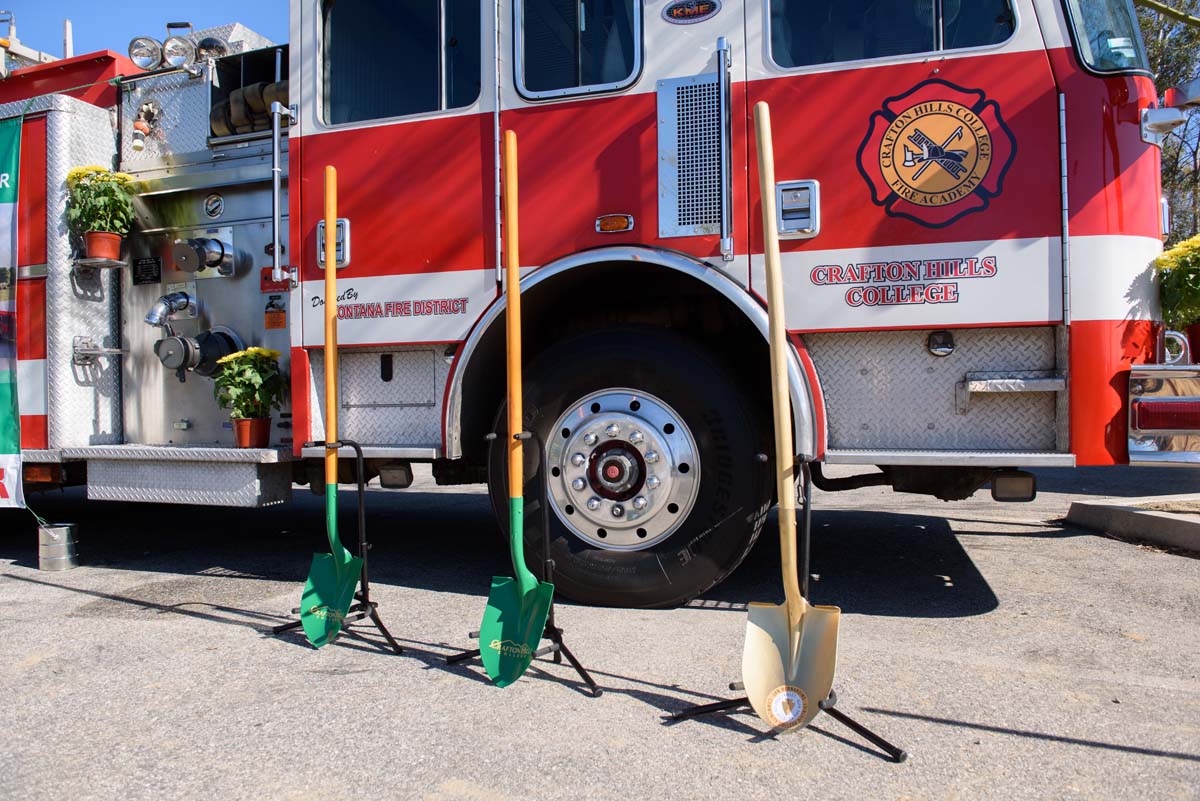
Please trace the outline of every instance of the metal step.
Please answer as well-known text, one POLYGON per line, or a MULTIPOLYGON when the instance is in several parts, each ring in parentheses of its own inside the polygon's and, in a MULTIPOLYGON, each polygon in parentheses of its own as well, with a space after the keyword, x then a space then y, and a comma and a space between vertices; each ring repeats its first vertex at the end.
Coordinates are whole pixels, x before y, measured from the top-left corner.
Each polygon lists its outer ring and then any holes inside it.
POLYGON ((962 381, 957 382, 955 389, 956 412, 960 415, 967 415, 971 394, 976 393, 1049 392, 1065 391, 1067 387, 1065 374, 1059 371, 987 371, 987 372, 967 372, 962 381))
POLYGON ((287 503, 291 498, 293 457, 289 448, 248 449, 196 446, 111 445, 61 449, 63 460, 85 460, 87 464, 87 493, 89 499, 117 501, 243 507, 259 507, 287 503))
POLYGON ((846 450, 826 450, 824 461, 829 464, 849 464, 915 466, 968 466, 991 467, 1075 467, 1075 455, 1068 453, 1009 451, 906 450, 896 449, 844 449, 846 450))

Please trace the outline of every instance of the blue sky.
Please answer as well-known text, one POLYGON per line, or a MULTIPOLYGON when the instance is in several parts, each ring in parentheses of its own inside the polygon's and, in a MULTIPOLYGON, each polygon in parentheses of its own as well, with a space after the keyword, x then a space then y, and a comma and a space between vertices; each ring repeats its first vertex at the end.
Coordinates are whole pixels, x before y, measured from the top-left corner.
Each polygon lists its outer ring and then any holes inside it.
MULTIPOLYGON (((274 42, 285 42, 287 38, 288 0, 119 0, 115 3, 98 0, 3 0, 2 7, 15 13, 18 40, 24 45, 61 57, 63 41, 62 28, 64 19, 72 19, 76 55, 107 49, 124 54, 131 39, 139 35, 148 35, 163 40, 166 21, 190 21, 197 30, 238 21, 274 42)), ((6 35, 5 26, 0 26, 0 35, 6 35)))

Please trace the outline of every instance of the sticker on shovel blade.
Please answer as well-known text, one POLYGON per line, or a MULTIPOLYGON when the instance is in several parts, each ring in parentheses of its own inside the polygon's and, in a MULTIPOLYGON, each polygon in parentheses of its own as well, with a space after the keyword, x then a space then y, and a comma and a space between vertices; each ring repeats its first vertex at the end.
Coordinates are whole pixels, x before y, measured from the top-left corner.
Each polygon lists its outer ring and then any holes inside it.
POLYGON ((767 698, 767 721, 772 727, 786 729, 795 727, 804 720, 808 702, 806 694, 800 688, 789 685, 783 685, 772 691, 767 698))
POLYGON ((503 656, 520 658, 529 657, 532 653, 531 647, 524 643, 517 643, 510 640, 505 640, 493 639, 489 645, 489 648, 500 653, 503 656))

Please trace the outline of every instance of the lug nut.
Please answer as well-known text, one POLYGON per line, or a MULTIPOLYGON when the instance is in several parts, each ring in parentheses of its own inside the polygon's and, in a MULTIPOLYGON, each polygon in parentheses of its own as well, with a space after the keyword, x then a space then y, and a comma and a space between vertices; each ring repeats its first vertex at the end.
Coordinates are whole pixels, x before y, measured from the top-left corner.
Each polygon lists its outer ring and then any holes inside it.
POLYGON ((598 440, 598 436, 594 433, 587 433, 584 438, 584 443, 589 446, 594 446, 598 440))
POLYGON ((656 451, 648 451, 644 456, 645 461, 650 464, 658 463, 659 457, 656 451))
POLYGON ((611 512, 612 516, 616 518, 621 518, 624 514, 624 507, 618 504, 612 507, 611 512))
POLYGON ((635 510, 643 510, 647 506, 648 500, 643 496, 638 496, 633 499, 632 504, 635 510))
POLYGON ((629 437, 629 441, 633 444, 640 444, 644 439, 644 435, 639 431, 633 431, 629 437))
POLYGON ((581 453, 576 453, 571 456, 571 464, 576 467, 580 467, 584 466, 587 460, 585 456, 581 453))
POLYGON ((661 485, 661 480, 656 476, 650 476, 646 481, 646 485, 648 489, 653 490, 657 489, 661 485))
POLYGON ((571 483, 572 488, 576 491, 581 491, 585 489, 588 483, 582 478, 575 478, 571 483))
POLYGON ((601 505, 601 500, 597 497, 591 497, 586 503, 588 510, 592 511, 596 511, 601 505))
POLYGON ((617 423, 613 423, 606 427, 605 432, 606 436, 610 438, 614 438, 620 435, 620 427, 617 423))

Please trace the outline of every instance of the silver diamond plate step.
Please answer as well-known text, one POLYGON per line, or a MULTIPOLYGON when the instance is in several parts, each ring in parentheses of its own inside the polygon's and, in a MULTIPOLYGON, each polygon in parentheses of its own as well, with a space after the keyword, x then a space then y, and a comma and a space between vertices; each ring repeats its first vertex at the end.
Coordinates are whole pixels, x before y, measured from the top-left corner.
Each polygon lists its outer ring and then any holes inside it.
POLYGON ((830 464, 849 464, 915 466, 1035 467, 1075 467, 1075 455, 1067 453, 1009 451, 910 450, 890 449, 877 450, 855 449, 827 450, 824 461, 830 464))
POLYGON ((246 464, 263 464, 295 461, 290 449, 276 448, 254 449, 228 448, 201 446, 159 446, 135 444, 94 446, 61 449, 62 458, 67 459, 182 462, 208 462, 246 464))
POLYGON ((285 503, 291 500, 293 457, 290 450, 272 448, 258 449, 182 446, 113 445, 61 449, 63 460, 87 460, 87 498, 98 500, 241 507, 261 507, 285 503))

